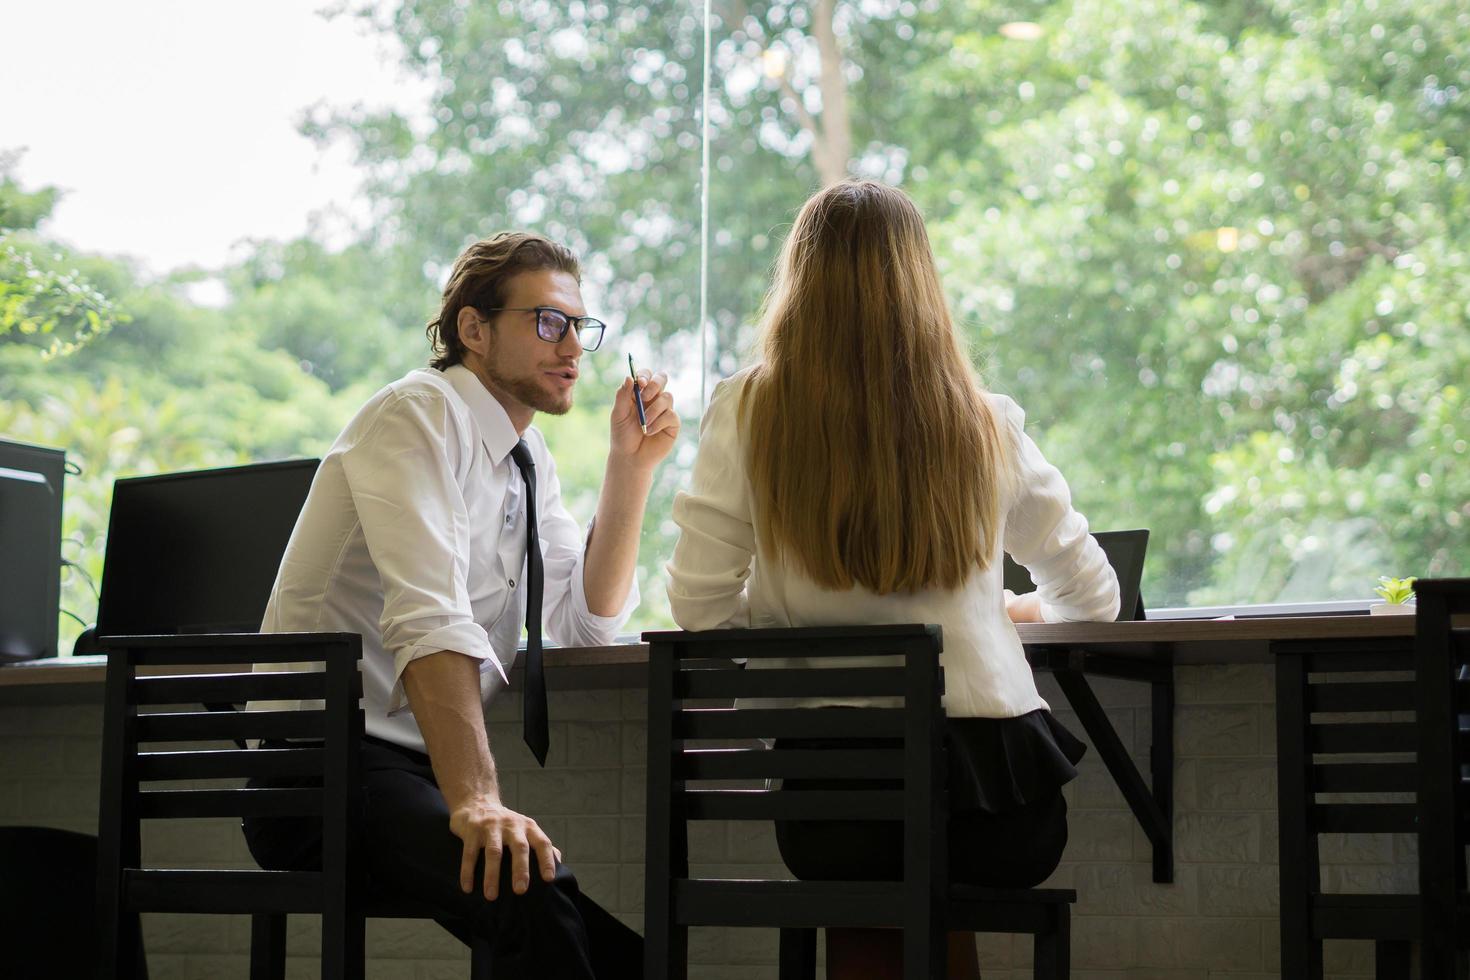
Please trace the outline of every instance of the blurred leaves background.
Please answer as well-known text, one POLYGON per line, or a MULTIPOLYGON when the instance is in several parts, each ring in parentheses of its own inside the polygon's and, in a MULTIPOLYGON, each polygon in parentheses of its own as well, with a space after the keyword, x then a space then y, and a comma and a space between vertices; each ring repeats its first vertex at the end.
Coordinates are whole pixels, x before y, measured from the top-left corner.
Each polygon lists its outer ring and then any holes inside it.
MULTIPOLYGON (((796 208, 817 186, 845 171, 899 183, 921 203, 953 307, 988 386, 1014 396, 1095 528, 1149 526, 1154 533, 1144 588, 1150 606, 1367 597, 1378 576, 1464 574, 1470 567, 1470 193, 1464 180, 1470 125, 1470 15, 1457 0, 1176 0, 714 2, 709 343, 701 346, 699 312, 701 12, 697 4, 429 0, 342 2, 326 15, 357 19, 397 41, 412 72, 432 82, 432 101, 415 117, 347 104, 304 109, 300 129, 325 145, 346 141, 361 163, 375 221, 345 248, 314 239, 257 242, 235 266, 146 278, 122 261, 63 249, 45 235, 55 191, 15 183, 13 155, 0 164, 0 433, 66 448, 84 472, 67 483, 66 554, 99 575, 110 483, 117 476, 321 452, 370 391, 427 360, 423 331, 447 268, 467 241, 511 226, 537 229, 577 248, 616 339, 586 360, 576 410, 543 421, 574 513, 591 516, 606 446, 605 402, 620 374, 621 348, 675 372, 688 436, 660 477, 642 545, 643 627, 667 623, 661 570, 674 540, 667 510, 692 458, 698 383, 747 364, 768 269, 796 208), (210 275, 228 287, 223 306, 190 302, 189 284, 210 275)), ((96 603, 79 577, 66 583, 63 605, 89 620, 96 603)))

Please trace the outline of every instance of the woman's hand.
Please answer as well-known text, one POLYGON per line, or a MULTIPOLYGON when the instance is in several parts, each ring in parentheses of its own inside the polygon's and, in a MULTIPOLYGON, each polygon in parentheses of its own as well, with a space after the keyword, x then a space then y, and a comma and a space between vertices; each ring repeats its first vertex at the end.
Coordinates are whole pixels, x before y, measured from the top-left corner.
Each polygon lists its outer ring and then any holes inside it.
POLYGON ((1041 614, 1039 593, 1035 591, 1019 595, 1006 588, 1004 592, 1006 612, 1012 623, 1038 623, 1044 621, 1041 614))

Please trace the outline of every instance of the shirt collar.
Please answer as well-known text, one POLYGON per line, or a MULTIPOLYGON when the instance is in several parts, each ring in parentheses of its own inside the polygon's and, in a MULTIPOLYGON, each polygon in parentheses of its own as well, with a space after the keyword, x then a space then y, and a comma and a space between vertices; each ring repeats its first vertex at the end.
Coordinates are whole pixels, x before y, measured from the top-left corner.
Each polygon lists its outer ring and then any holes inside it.
POLYGON ((476 375, 461 363, 447 367, 443 372, 444 377, 467 405, 480 430, 482 442, 494 463, 499 465, 521 438, 516 431, 503 407, 490 393, 476 375))

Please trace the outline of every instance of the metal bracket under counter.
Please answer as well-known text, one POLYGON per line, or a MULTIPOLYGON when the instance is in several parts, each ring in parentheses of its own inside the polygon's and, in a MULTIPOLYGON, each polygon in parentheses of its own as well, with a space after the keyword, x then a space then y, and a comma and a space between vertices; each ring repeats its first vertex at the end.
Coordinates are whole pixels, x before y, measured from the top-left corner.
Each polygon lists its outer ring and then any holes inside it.
POLYGON ((1153 881, 1170 884, 1174 878, 1173 858, 1174 678, 1173 664, 1111 656, 1078 647, 1027 647, 1027 655, 1034 669, 1051 671, 1151 844, 1153 851, 1153 881), (1151 730, 1150 763, 1152 787, 1146 783, 1087 679, 1088 674, 1150 684, 1151 692, 1151 730))

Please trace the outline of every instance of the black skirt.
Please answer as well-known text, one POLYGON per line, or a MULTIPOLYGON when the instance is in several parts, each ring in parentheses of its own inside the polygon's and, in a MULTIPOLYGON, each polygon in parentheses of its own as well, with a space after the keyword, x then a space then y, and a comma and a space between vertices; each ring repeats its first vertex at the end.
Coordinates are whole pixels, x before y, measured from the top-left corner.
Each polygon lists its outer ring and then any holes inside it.
POLYGON ((1040 709, 1012 718, 948 718, 945 727, 951 814, 975 810, 998 815, 1050 797, 1078 775, 1075 766, 1086 752, 1086 747, 1047 710, 1040 709))
MULTIPOLYGON (((1011 719, 946 718, 945 737, 948 761, 949 821, 947 837, 951 881, 998 887, 1032 887, 1047 878, 1059 863, 1067 841, 1066 808, 1060 788, 1073 779, 1086 747, 1046 710, 1040 709, 1011 719)), ((904 874, 901 823, 870 821, 777 821, 776 837, 784 861, 795 876, 807 880, 900 880, 904 874)), ((844 789, 844 780, 786 780, 789 789, 844 789)), ((781 740, 779 747, 827 745, 839 740, 781 740)))

